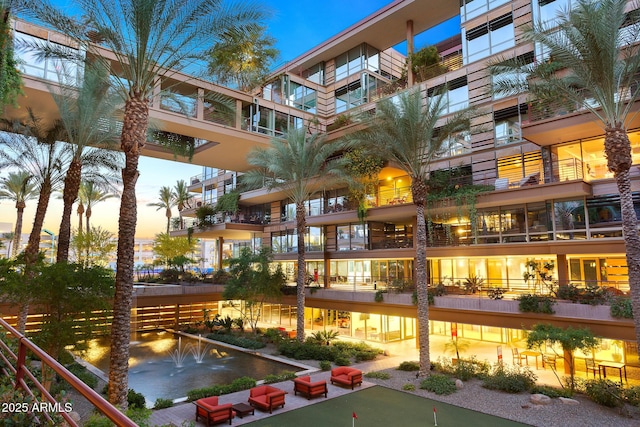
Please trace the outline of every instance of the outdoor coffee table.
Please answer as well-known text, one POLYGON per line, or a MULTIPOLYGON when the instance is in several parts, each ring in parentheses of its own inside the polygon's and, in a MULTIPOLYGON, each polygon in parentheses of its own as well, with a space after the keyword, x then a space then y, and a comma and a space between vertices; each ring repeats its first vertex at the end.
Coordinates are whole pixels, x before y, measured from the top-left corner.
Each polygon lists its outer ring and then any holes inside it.
POLYGON ((243 418, 243 416, 251 414, 252 415, 254 415, 254 407, 251 406, 244 403, 238 403, 232 405, 232 409, 235 411, 239 418, 243 418))

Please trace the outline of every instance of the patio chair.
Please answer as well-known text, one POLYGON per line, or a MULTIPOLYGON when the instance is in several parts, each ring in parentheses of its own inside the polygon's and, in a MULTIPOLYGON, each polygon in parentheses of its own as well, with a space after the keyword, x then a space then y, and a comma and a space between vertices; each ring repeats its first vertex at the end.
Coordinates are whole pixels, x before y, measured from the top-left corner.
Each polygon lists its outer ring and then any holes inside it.
POLYGON ((586 357, 585 362, 587 377, 589 372, 590 372, 594 373, 593 374, 594 379, 597 371, 599 374, 599 369, 596 365, 594 360, 592 359, 587 359, 586 357))
POLYGON ((518 348, 514 348, 516 347, 512 348, 513 364, 516 365, 516 364, 522 366, 522 361, 525 360, 526 360, 526 356, 520 354, 518 348))

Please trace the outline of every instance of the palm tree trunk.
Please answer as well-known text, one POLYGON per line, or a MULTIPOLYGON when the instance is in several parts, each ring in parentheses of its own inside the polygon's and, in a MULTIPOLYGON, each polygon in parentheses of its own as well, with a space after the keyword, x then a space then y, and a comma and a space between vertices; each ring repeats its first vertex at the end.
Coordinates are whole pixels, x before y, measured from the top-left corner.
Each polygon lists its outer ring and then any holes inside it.
POLYGON ((68 261, 71 233, 71 217, 73 204, 77 198, 81 180, 82 164, 79 158, 74 158, 71 162, 65 178, 63 194, 63 211, 59 230, 57 256, 56 261, 58 262, 68 261))
POLYGON ((83 215, 85 211, 82 201, 80 201, 78 205, 77 211, 78 217, 78 232, 80 235, 83 231, 83 215))
POLYGON ((296 205, 296 218, 297 240, 297 245, 298 255, 297 259, 298 263, 297 274, 297 317, 296 338, 298 342, 303 342, 305 333, 304 328, 305 290, 306 276, 305 246, 304 237, 306 230, 306 214, 304 202, 298 202, 296 205))
POLYGON ((17 214, 16 223, 13 240, 12 254, 11 255, 13 259, 18 255, 21 241, 22 241, 22 232, 23 216, 26 205, 24 201, 16 203, 17 214))
MULTIPOLYGON (((41 234, 46 213, 51 193, 51 181, 47 177, 42 184, 40 190, 39 198, 33 225, 25 252, 25 271, 26 279, 25 286, 28 286, 35 274, 34 269, 37 262, 40 248, 41 234)), ((25 300, 20 303, 17 328, 20 333, 25 333, 29 307, 29 301, 25 300)))
MULTIPOLYGON (((622 227, 625 245, 629 284, 632 306, 634 313, 640 313, 640 236, 638 232, 638 219, 634 208, 629 171, 632 164, 631 145, 626 131, 620 123, 612 126, 607 126, 605 130, 605 152, 609 169, 614 172, 620 198, 622 219, 622 227)), ((640 346, 640 315, 634 315, 634 322, 637 342, 640 346)))
POLYGON ((416 257, 415 261, 416 269, 416 276, 415 280, 417 292, 418 339, 419 341, 419 363, 420 365, 419 374, 424 377, 430 373, 429 330, 429 311, 427 282, 426 253, 427 237, 425 215, 425 207, 427 188, 424 182, 414 179, 412 185, 412 194, 414 203, 416 207, 417 222, 416 227, 416 257))
POLYGON ((135 237, 137 214, 137 203, 135 189, 136 183, 139 175, 138 166, 140 151, 144 144, 148 123, 148 105, 146 100, 140 96, 133 96, 126 101, 121 139, 121 148, 125 155, 125 167, 122 172, 123 191, 121 197, 121 205, 119 215, 119 223, 115 288, 112 328, 111 335, 109 385, 108 396, 111 403, 123 409, 127 409, 128 377, 129 347, 131 330, 130 325, 133 291, 133 276, 135 237))
MULTIPOLYGON (((86 232, 85 237, 86 239, 90 239, 91 238, 90 219, 92 214, 92 210, 90 204, 87 207, 85 215, 86 217, 86 232)), ((88 263, 90 252, 90 247, 89 242, 85 239, 85 263, 88 263)))

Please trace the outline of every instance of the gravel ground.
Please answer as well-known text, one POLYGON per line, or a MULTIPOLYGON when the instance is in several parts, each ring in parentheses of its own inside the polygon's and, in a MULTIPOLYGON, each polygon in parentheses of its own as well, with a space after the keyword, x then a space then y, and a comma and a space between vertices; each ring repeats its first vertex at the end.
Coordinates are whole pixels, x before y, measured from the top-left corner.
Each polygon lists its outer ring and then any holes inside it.
POLYGON ((628 407, 623 410, 604 407, 593 402, 587 398, 579 395, 573 398, 580 403, 574 406, 561 403, 558 399, 552 399, 551 405, 534 405, 529 400, 531 394, 510 394, 502 392, 484 389, 479 380, 472 380, 464 383, 464 388, 448 396, 440 396, 419 388, 420 380, 415 378, 415 373, 390 369, 383 371, 391 375, 391 379, 385 380, 365 378, 370 382, 402 391, 403 384, 415 384, 416 390, 409 393, 458 406, 535 426, 546 427, 640 427, 640 409, 628 407), (629 414, 623 416, 625 409, 629 414))

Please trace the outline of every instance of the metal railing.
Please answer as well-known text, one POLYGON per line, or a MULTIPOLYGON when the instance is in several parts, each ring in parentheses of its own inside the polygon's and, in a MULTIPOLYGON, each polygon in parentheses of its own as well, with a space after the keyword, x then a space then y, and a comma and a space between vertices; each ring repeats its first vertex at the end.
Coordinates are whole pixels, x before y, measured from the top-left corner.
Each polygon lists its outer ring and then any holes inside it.
MULTIPOLYGON (((92 404, 98 410, 118 426, 129 427, 137 427, 135 423, 106 400, 99 394, 84 383, 49 355, 16 330, 4 320, 0 318, 0 326, 17 340, 18 350, 16 355, 4 341, 0 340, 0 357, 3 369, 15 377, 14 386, 23 390, 35 399, 34 391, 30 387, 28 383, 32 383, 47 401, 60 410, 58 413, 70 426, 77 427, 80 425, 64 410, 64 405, 59 405, 59 403, 40 382, 30 370, 27 364, 27 352, 39 359, 44 367, 49 367, 92 404)), ((39 412, 48 422, 53 423, 51 416, 46 412, 39 412)))

